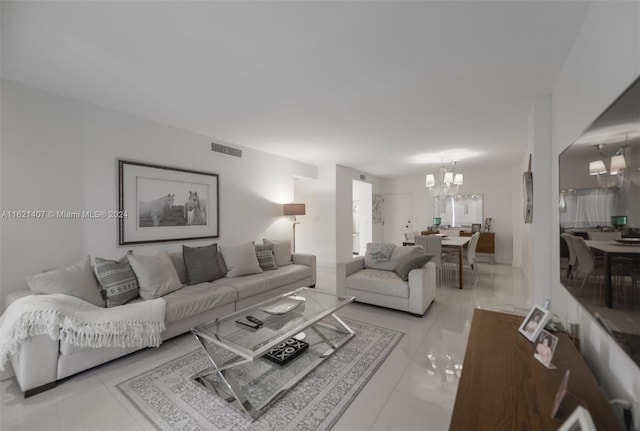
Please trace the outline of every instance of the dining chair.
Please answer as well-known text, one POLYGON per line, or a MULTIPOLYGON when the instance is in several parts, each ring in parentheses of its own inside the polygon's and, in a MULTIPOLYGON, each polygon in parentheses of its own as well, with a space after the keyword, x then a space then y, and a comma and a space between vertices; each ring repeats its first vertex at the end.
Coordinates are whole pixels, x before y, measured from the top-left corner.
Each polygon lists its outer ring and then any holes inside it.
POLYGON ((589 240, 595 240, 602 241, 620 239, 622 236, 621 232, 610 232, 592 231, 594 232, 589 231, 587 234, 589 240))
POLYGON ((476 232, 472 235, 468 244, 466 256, 466 263, 471 267, 474 283, 477 279, 477 272, 476 251, 478 240, 479 240, 480 232, 476 232))
MULTIPOLYGON (((570 235, 570 239, 573 243, 577 264, 576 272, 577 276, 585 276, 581 284, 580 297, 582 297, 586 281, 592 276, 598 276, 604 278, 605 274, 605 267, 603 263, 597 261, 591 249, 587 245, 585 241, 582 237, 570 235)), ((598 280, 598 288, 600 284, 598 280)))
POLYGON ((442 238, 437 235, 416 235, 414 238, 415 244, 420 246, 429 254, 434 256, 432 260, 436 265, 438 278, 442 279, 444 275, 443 272, 443 259, 442 238))
POLYGON ((569 259, 568 264, 566 268, 566 272, 565 279, 573 279, 573 273, 577 270, 577 266, 578 262, 577 261, 575 249, 572 239, 572 235, 567 233, 562 233, 561 238, 566 242, 569 253, 569 259))

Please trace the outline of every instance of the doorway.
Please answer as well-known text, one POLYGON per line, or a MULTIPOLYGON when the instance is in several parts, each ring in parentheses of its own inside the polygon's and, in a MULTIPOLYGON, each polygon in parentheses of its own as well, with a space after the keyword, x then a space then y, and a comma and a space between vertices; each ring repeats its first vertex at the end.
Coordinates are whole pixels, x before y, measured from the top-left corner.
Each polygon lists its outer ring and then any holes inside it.
POLYGON ((373 236, 372 221, 372 184, 353 179, 352 186, 352 216, 353 256, 363 256, 366 251, 366 244, 372 241, 373 236))

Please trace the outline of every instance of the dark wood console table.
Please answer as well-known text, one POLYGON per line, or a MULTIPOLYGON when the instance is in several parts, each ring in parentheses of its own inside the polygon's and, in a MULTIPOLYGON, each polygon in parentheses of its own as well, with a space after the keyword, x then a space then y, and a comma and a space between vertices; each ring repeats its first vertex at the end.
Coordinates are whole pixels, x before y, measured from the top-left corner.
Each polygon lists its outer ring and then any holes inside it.
POLYGON ((568 389, 571 394, 584 402, 598 430, 618 430, 620 426, 611 408, 588 367, 567 334, 563 333, 558 334, 559 342, 552 362, 558 369, 547 369, 533 357, 535 347, 517 331, 524 317, 484 310, 475 309, 450 427, 451 430, 557 430, 563 422, 550 417, 556 393, 566 370, 570 368, 570 375, 568 389))

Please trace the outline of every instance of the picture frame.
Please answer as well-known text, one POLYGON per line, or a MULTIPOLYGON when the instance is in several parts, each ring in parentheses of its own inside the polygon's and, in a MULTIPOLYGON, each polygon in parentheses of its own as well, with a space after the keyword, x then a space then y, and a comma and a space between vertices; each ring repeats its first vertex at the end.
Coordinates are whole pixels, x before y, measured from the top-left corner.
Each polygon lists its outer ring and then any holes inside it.
POLYGON ((558 337, 543 329, 536 341, 536 349, 534 353, 534 357, 546 367, 551 369, 551 361, 558 343, 558 337))
POLYGON ((473 225, 472 223, 471 229, 472 233, 480 232, 481 230, 481 226, 483 226, 479 223, 474 223, 473 225))
POLYGON ((219 238, 219 174, 118 159, 118 211, 123 215, 119 220, 119 245, 124 245, 212 238, 219 238))
POLYGON ((546 324, 549 320, 551 316, 551 312, 538 305, 534 305, 524 320, 519 328, 520 333, 531 342, 535 342, 538 338, 541 332, 543 331, 546 324))
POLYGON ((557 431, 596 431, 595 425, 588 410, 582 406, 578 406, 557 431))

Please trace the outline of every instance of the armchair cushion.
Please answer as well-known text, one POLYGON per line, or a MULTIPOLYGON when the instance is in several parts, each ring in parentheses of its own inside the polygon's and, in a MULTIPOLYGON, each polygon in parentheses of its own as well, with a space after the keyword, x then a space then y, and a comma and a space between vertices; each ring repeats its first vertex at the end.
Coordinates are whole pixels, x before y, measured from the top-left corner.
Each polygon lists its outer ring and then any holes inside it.
POLYGON ((420 268, 423 266, 433 258, 433 256, 424 252, 420 251, 417 249, 400 259, 393 271, 399 276, 402 280, 407 281, 409 276, 409 272, 414 269, 420 268))

